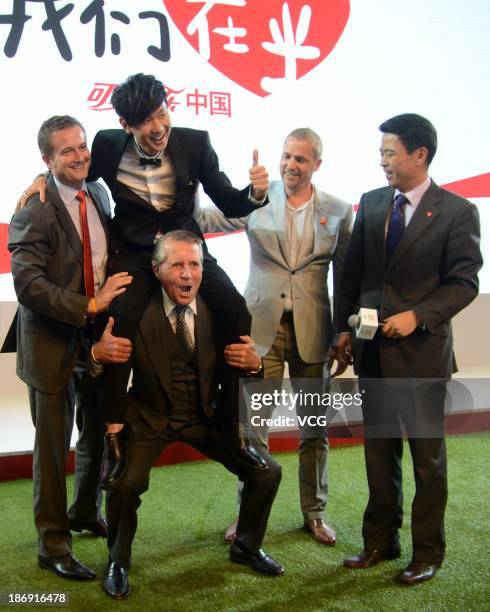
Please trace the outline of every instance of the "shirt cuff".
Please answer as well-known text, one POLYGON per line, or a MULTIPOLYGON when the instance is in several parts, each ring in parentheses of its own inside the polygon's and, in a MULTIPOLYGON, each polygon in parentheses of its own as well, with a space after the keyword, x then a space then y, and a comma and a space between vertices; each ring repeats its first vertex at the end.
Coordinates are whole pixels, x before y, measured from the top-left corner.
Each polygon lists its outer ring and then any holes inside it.
POLYGON ((266 201, 268 197, 268 190, 265 194, 264 197, 260 200, 258 200, 252 196, 252 187, 250 187, 249 190, 249 195, 248 197, 249 201, 258 207, 263 205, 266 201))
POLYGON ((104 365, 100 362, 95 359, 93 352, 93 344, 90 351, 90 357, 88 361, 87 370, 89 375, 93 378, 97 378, 103 373, 104 369, 104 365))

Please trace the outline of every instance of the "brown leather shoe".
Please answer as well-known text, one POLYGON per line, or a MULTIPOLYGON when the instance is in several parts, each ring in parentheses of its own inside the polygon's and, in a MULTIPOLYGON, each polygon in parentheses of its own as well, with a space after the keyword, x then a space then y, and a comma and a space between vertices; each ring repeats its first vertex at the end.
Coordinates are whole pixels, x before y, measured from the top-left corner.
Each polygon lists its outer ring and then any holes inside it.
POLYGON ((316 518, 314 519, 309 519, 305 520, 304 527, 306 530, 310 531, 314 539, 319 542, 328 546, 334 546, 336 542, 336 534, 334 530, 324 522, 323 518, 316 518))
POLYGON ((238 522, 238 518, 228 526, 225 531, 224 536, 224 541, 227 543, 232 544, 236 537, 236 531, 238 522))
POLYGON ((411 585, 426 581, 434 577, 441 564, 440 562, 431 564, 423 561, 412 562, 401 572, 396 576, 396 580, 404 584, 411 585))
POLYGON ((380 550, 381 549, 376 549, 369 551, 362 550, 359 554, 344 559, 343 564, 346 567, 352 569, 367 569, 377 564, 382 561, 397 559, 401 553, 399 546, 388 549, 380 550))

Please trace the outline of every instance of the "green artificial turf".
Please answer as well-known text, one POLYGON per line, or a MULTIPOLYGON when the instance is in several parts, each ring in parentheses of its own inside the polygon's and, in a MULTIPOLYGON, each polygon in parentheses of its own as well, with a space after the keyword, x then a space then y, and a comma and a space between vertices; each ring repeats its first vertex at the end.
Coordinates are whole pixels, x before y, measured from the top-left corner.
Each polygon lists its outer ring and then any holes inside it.
POLYGON ((408 448, 404 458, 406 520, 401 535, 403 552, 401 559, 382 563, 367 571, 348 570, 342 567, 342 558, 361 549, 360 525, 367 494, 362 446, 336 448, 331 451, 329 461, 330 493, 327 520, 337 530, 338 542, 332 549, 318 544, 303 530, 297 491, 297 457, 295 453, 277 454, 283 469, 283 479, 272 514, 263 548, 286 567, 286 576, 273 579, 254 574, 249 568, 230 563, 222 537, 225 526, 235 517, 235 478, 219 465, 209 462, 197 462, 153 469, 149 492, 144 495, 139 514, 139 526, 133 549, 132 592, 126 601, 113 601, 101 591, 100 580, 107 557, 104 541, 87 535, 74 535, 74 552, 84 563, 97 570, 97 581, 78 583, 65 581, 37 567, 36 537, 32 519, 30 480, 0 484, 0 591, 68 592, 70 596, 69 610, 104 610, 109 609, 158 611, 241 610, 274 611, 356 610, 369 611, 490 611, 489 537, 490 439, 482 434, 448 439, 449 501, 446 515, 447 555, 443 567, 431 582, 409 588, 394 582, 393 577, 411 558, 409 516, 413 485, 408 448))

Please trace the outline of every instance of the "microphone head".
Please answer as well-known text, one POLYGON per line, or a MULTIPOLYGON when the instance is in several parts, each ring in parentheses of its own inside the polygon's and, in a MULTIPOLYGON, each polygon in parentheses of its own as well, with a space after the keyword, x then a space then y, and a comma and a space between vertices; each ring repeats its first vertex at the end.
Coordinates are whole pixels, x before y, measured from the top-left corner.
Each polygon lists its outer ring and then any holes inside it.
POLYGON ((359 327, 360 321, 360 316, 355 314, 352 314, 348 319, 348 324, 351 328, 355 329, 359 327))

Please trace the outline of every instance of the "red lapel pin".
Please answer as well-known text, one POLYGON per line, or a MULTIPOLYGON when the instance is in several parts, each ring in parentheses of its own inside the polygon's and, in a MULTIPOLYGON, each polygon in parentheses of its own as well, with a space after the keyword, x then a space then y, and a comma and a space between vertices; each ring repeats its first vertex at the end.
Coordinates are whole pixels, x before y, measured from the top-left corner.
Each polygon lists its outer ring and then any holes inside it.
POLYGON ((328 218, 326 217, 321 217, 319 220, 320 225, 326 225, 328 221, 328 218))
POLYGON ((431 211, 427 211, 426 214, 427 217, 431 217, 433 214, 433 212, 431 211))

